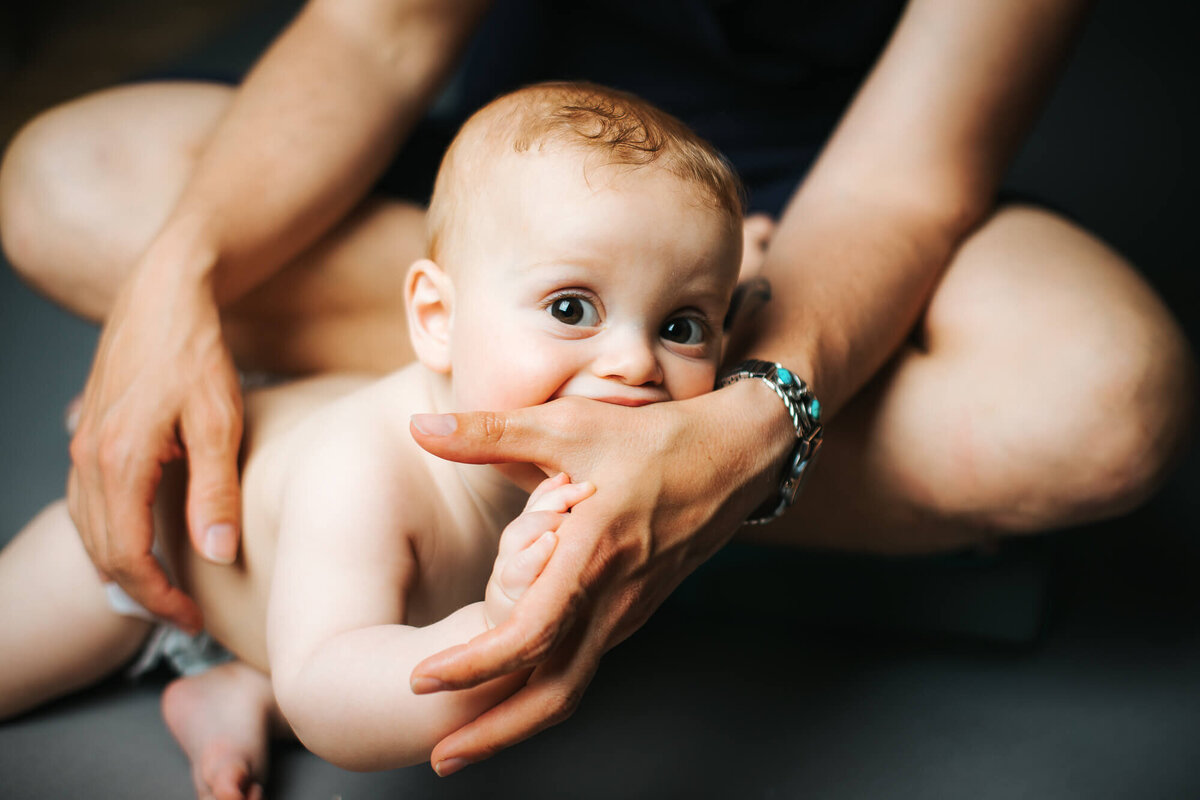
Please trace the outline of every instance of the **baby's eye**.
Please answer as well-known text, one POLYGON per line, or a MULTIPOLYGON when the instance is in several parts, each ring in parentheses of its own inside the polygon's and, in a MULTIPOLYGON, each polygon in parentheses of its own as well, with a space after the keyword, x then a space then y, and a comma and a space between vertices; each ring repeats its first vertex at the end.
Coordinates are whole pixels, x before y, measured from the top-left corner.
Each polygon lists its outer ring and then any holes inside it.
POLYGON ((599 323, 599 314, 595 306, 589 300, 575 296, 563 296, 552 301, 548 307, 549 311, 554 318, 567 325, 593 327, 599 323))
POLYGON ((692 345, 701 344, 705 339, 705 327, 700 320, 689 317, 677 317, 667 321, 660 330, 660 337, 664 340, 679 344, 692 345))

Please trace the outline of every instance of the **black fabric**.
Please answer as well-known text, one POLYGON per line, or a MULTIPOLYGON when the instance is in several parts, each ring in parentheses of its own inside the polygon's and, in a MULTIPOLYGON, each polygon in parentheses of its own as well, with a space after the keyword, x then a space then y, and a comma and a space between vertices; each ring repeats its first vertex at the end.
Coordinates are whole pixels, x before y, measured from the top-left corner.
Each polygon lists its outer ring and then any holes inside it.
POLYGON ((428 197, 439 158, 433 156, 471 112, 502 93, 541 80, 588 80, 634 93, 681 118, 728 157, 747 185, 750 209, 779 213, 887 40, 904 4, 898 0, 856 0, 852 2, 776 0, 682 0, 678 2, 501 0, 486 17, 455 80, 380 184, 382 190, 420 201, 428 197))

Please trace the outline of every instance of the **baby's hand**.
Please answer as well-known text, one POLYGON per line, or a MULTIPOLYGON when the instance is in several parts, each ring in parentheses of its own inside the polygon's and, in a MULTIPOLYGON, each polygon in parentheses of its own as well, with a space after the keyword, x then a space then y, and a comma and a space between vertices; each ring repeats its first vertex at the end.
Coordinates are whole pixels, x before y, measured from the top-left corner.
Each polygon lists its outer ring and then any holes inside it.
POLYGON ((517 601, 534 582, 550 559, 557 543, 556 531, 570 508, 594 493, 595 487, 590 483, 571 484, 565 472, 543 481, 531 494, 523 512, 506 527, 500 538, 497 558, 486 589, 484 611, 489 629, 498 626, 507 619, 517 601))

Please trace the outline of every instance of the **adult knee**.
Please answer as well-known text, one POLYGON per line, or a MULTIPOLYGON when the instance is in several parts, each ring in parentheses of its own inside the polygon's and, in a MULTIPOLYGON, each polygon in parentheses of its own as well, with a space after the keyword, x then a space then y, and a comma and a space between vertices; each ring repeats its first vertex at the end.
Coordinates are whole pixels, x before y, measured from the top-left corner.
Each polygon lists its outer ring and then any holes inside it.
POLYGON ((12 140, 0 164, 0 244, 8 261, 23 279, 40 290, 55 294, 57 289, 77 277, 68 265, 56 258, 55 231, 64 236, 76 229, 87 212, 86 187, 94 185, 104 168, 102 157, 93 143, 87 142, 87 132, 78 130, 68 109, 58 108, 43 113, 25 125, 12 140))
POLYGON ((1098 518, 1128 512, 1148 499, 1161 485, 1191 441, 1196 403, 1196 363, 1184 335, 1164 309, 1161 314, 1148 314, 1124 326, 1129 338, 1104 364, 1082 401, 1094 396, 1098 412, 1090 416, 1093 429, 1081 446, 1096 441, 1099 458, 1091 460, 1093 479, 1082 505, 1095 509, 1098 518))
POLYGON ((30 279, 30 266, 35 260, 35 247, 36 212, 30 207, 35 201, 30 195, 30 188, 37 183, 36 175, 39 171, 37 164, 48 124, 43 117, 38 117, 24 126, 11 141, 0 162, 0 245, 7 260, 21 276, 30 279))
POLYGON ((1031 457, 1044 459, 1040 469, 1030 470, 1028 483, 1021 487, 1024 498, 1032 498, 1016 530, 1037 530, 1084 523, 1126 514, 1150 498, 1163 482, 1189 443, 1196 400, 1196 369, 1192 354, 1181 332, 1164 310, 1161 314, 1134 314, 1116 323, 1121 335, 1113 337, 1109 331, 1092 339, 1096 357, 1064 374, 1041 426, 1017 434, 1029 447, 1031 457))
POLYGON ((105 316, 115 291, 160 227, 194 166, 195 158, 229 100, 229 88, 205 84, 145 84, 110 89, 91 94, 47 111, 27 124, 12 141, 0 167, 0 238, 9 260, 25 280, 71 310, 96 319, 105 316))
POLYGON ((1124 258, 1076 225, 1039 209, 1020 207, 1001 210, 961 250, 936 296, 927 319, 929 353, 972 383, 972 400, 965 404, 960 427, 971 434, 954 437, 945 465, 926 478, 936 514, 992 530, 1016 533, 1074 525, 1124 513, 1147 499, 1156 490, 1187 445, 1196 401, 1196 369, 1189 346, 1167 308, 1124 258))

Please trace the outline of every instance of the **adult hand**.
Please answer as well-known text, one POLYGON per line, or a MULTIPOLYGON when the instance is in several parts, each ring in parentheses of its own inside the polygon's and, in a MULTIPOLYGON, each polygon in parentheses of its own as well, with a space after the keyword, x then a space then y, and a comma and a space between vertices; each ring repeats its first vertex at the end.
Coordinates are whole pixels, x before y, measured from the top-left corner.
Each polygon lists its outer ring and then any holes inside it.
POLYGON ((558 530, 558 546, 543 573, 520 600, 507 622, 463 645, 434 655, 417 665, 410 677, 414 693, 466 688, 518 670, 535 668, 523 689, 437 744, 430 759, 439 775, 447 775, 569 717, 579 702, 604 653, 637 630, 687 575, 728 541, 746 514, 771 491, 773 477, 792 435, 785 414, 742 383, 698 398, 632 409, 572 397, 508 413, 476 413, 413 417, 412 432, 418 443, 436 456, 471 463, 530 462, 549 473, 566 472, 574 482, 588 481, 597 487, 595 495, 576 505, 558 530))
POLYGON ((180 274, 147 269, 134 273, 123 288, 104 327, 82 401, 78 425, 70 446, 73 467, 68 478, 68 506, 90 557, 104 578, 114 580, 149 611, 193 632, 202 627, 202 616, 194 601, 171 583, 151 550, 154 537, 152 507, 164 464, 187 454, 190 473, 185 517, 194 547, 207 558, 218 563, 233 563, 238 550, 240 511, 237 458, 242 426, 241 391, 232 360, 221 334, 219 315, 213 295, 203 282, 180 274))

